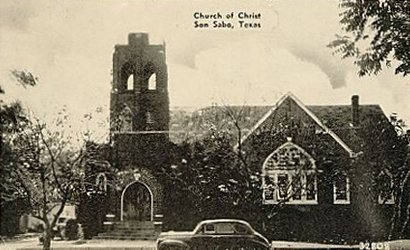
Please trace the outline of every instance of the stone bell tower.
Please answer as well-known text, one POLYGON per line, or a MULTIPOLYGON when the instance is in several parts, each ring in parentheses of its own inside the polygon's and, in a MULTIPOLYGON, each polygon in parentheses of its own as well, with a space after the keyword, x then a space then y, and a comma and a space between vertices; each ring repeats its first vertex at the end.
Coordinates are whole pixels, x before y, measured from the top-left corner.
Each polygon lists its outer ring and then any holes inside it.
POLYGON ((169 137, 169 103, 167 77, 167 66, 165 60, 165 45, 150 45, 148 34, 144 33, 132 33, 128 35, 128 45, 116 45, 113 57, 113 77, 110 108, 111 126, 111 133, 117 158, 117 162, 121 162, 121 166, 117 166, 123 171, 131 165, 150 168, 151 171, 155 171, 155 168, 166 162, 167 148, 169 137))
POLYGON ((159 178, 160 168, 168 165, 169 125, 169 103, 167 77, 167 69, 164 45, 150 45, 148 34, 144 33, 130 33, 128 37, 128 45, 116 45, 113 57, 113 77, 110 108, 110 130, 112 146, 112 156, 111 165, 117 169, 116 183, 118 192, 116 199, 116 217, 127 225, 144 222, 155 224, 155 230, 159 232, 162 222, 162 186, 159 178))

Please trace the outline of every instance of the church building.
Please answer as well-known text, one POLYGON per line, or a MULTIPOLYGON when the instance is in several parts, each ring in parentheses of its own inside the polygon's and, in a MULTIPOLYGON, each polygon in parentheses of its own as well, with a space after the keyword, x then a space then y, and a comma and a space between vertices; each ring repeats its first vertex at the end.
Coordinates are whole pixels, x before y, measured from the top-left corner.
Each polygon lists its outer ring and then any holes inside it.
POLYGON ((222 131, 232 131, 236 129, 229 120, 230 115, 222 111, 229 107, 230 112, 239 112, 238 121, 242 130, 236 141, 234 148, 246 158, 249 169, 261 179, 260 197, 261 213, 255 218, 248 218, 255 227, 272 240, 327 241, 338 239, 339 243, 351 240, 381 239, 387 235, 394 208, 393 176, 400 165, 401 152, 396 152, 394 147, 397 135, 393 127, 379 105, 360 105, 358 96, 354 95, 348 105, 306 105, 291 93, 284 94, 273 106, 209 107, 190 113, 174 110, 170 114, 165 44, 151 45, 146 33, 130 33, 127 45, 116 45, 113 57, 113 77, 110 108, 110 143, 106 145, 89 145, 86 176, 94 197, 83 202, 88 209, 83 209, 85 224, 100 223, 97 239, 154 239, 162 229, 165 209, 163 205, 165 188, 162 171, 170 166, 170 148, 173 143, 177 144, 182 133, 171 133, 175 130, 188 132, 197 140, 204 134, 203 123, 209 124, 222 131))

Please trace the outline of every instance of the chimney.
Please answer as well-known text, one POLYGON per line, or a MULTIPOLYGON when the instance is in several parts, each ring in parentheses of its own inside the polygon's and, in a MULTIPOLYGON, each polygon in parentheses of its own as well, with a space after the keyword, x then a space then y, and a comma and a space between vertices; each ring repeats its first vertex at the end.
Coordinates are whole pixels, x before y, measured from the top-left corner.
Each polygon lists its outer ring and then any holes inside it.
POLYGON ((354 127, 359 126, 359 96, 357 95, 353 95, 351 99, 352 117, 352 123, 354 127))

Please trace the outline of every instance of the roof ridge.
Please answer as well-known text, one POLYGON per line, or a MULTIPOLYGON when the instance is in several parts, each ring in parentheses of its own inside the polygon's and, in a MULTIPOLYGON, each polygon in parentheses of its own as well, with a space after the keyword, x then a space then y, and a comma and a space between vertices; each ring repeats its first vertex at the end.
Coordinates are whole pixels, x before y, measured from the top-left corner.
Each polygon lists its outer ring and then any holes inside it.
MULTIPOLYGON (((309 116, 327 133, 340 145, 348 152, 351 157, 354 157, 356 154, 340 137, 325 125, 322 122, 310 109, 292 93, 288 92, 282 96, 262 118, 255 124, 249 132, 240 139, 240 143, 242 143, 247 140, 247 139, 258 127, 262 125, 265 120, 270 117, 277 108, 288 98, 292 98, 301 109, 306 112, 308 116, 309 116)), ((239 144, 234 147, 238 148, 239 144)))
MULTIPOLYGON (((350 104, 338 104, 334 105, 330 104, 326 105, 312 104, 308 104, 310 105, 306 105, 304 106, 311 107, 323 107, 344 106, 349 107, 352 105, 350 104)), ((360 104, 359 107, 364 106, 377 106, 381 107, 381 105, 379 104, 360 104)))

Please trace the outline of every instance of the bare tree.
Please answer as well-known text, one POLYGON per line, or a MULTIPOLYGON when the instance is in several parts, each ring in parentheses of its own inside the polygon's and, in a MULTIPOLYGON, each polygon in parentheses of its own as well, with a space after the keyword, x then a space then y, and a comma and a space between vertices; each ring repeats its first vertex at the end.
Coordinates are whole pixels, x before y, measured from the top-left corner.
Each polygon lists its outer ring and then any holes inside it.
MULTIPOLYGON (((78 194, 82 192, 84 184, 83 160, 86 154, 83 145, 83 139, 75 138, 71 128, 68 114, 64 108, 53 121, 46 123, 27 111, 19 104, 6 104, 2 102, 1 112, 7 120, 2 120, 1 126, 2 146, 2 158, 6 160, 1 163, 2 180, 1 187, 1 202, 13 201, 17 199, 24 200, 27 205, 25 210, 43 222, 44 233, 43 238, 43 249, 50 249, 53 230, 59 217, 67 204, 76 201, 78 194)), ((33 86, 37 84, 38 79, 32 74, 26 71, 15 71, 11 73, 18 83, 23 86, 33 86)))
MULTIPOLYGON (((59 130, 51 129, 46 123, 42 122, 37 118, 32 121, 28 121, 20 132, 10 138, 13 146, 12 151, 17 160, 8 166, 15 180, 15 189, 19 190, 19 194, 28 202, 32 215, 42 221, 44 225, 43 249, 50 249, 53 230, 59 217, 68 203, 75 200, 77 196, 83 189, 83 172, 82 168, 83 164, 84 152, 83 148, 77 148, 73 147, 69 136, 65 135, 64 130, 59 130)), ((57 124, 64 124, 65 118, 58 120, 57 124)))

